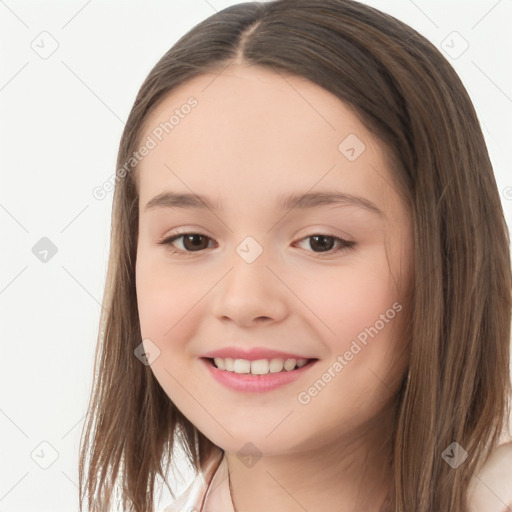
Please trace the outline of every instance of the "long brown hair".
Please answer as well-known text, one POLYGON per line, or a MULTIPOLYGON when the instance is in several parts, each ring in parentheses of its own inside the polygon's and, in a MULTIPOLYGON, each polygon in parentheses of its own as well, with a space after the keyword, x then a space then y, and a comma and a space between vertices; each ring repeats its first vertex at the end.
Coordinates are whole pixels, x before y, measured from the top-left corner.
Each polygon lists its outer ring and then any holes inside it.
POLYGON ((114 488, 120 488, 123 510, 153 511, 155 477, 164 479, 173 459, 173 449, 179 437, 194 468, 200 470, 218 448, 200 432, 179 411, 159 385, 150 368, 134 357, 134 350, 141 342, 135 287, 135 262, 138 232, 138 194, 135 170, 125 166, 139 146, 146 119, 172 89, 205 72, 220 72, 234 61, 307 78, 330 92, 350 106, 368 129, 377 136, 392 156, 393 179, 410 210, 414 236, 414 281, 410 298, 409 367, 397 396, 391 465, 394 481, 387 503, 388 509, 401 512, 464 511, 469 481, 508 428, 511 387, 509 371, 511 308, 511 276, 508 232, 489 156, 473 105, 455 70, 428 40, 396 18, 353 0, 279 0, 265 3, 251 2, 231 6, 204 20, 182 37, 157 63, 141 87, 127 121, 120 145, 112 215, 111 247, 95 365, 95 379, 80 448, 80 510, 87 490, 89 510, 109 510, 114 488), (469 454, 467 460, 455 470, 446 463, 441 453, 455 441, 469 454))

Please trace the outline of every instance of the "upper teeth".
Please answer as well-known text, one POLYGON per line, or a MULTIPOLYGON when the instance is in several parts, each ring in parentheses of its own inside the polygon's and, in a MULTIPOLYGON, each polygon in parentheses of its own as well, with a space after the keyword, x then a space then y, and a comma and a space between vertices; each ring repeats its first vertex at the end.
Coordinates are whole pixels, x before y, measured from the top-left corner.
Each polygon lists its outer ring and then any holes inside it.
POLYGON ((215 365, 220 369, 237 373, 250 373, 263 375, 269 373, 276 373, 281 372, 283 368, 287 371, 293 370, 296 366, 300 368, 306 364, 308 360, 306 359, 280 359, 278 358, 269 360, 263 359, 251 361, 243 359, 223 358, 218 358, 214 358, 215 365))

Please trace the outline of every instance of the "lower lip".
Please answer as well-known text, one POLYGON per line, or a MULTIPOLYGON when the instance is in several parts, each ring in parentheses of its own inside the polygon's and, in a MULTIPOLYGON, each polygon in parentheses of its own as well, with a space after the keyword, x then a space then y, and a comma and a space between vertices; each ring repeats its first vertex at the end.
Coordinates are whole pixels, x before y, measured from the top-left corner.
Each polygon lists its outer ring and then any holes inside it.
POLYGON ((263 392, 270 391, 298 379, 306 373, 318 360, 314 360, 302 367, 295 370, 276 373, 270 373, 263 375, 243 374, 222 370, 214 366, 210 360, 202 357, 201 361, 216 380, 227 387, 237 391, 248 392, 263 392))

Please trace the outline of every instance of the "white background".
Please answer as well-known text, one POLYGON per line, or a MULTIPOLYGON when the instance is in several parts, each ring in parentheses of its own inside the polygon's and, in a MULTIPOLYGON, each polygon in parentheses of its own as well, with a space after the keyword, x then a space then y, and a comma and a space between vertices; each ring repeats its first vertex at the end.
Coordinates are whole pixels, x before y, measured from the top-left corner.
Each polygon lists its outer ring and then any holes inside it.
MULTIPOLYGON (((189 29, 216 11, 239 2, 207 0, 171 1, 110 1, 90 0, 51 2, 0 0, 0 34, 2 50, 0 76, 1 162, 0 216, 3 244, 0 283, 0 307, 2 311, 0 411, 0 512, 77 510, 79 440, 91 384, 94 353, 108 254, 112 192, 103 200, 94 199, 91 191, 114 174, 117 151, 122 129, 141 83, 158 59, 189 29), (42 237, 47 237, 57 246, 57 253, 45 264, 32 253, 32 248, 42 237), (33 49, 44 36, 46 49, 58 44, 57 50, 44 60, 33 49), (46 470, 39 466, 51 463, 53 452, 58 457, 46 470)), ((510 62, 512 5, 511 0, 461 1, 402 0, 365 2, 406 22, 443 50, 440 43, 455 30, 469 43, 469 47, 457 60, 446 55, 461 77, 475 105, 485 135, 509 225, 512 220, 512 194, 503 191, 512 186, 510 146, 511 139, 512 79, 510 62)), ((184 480, 170 483, 180 493, 193 474, 183 465, 184 480)), ((171 500, 165 491, 157 507, 157 511, 171 500)))

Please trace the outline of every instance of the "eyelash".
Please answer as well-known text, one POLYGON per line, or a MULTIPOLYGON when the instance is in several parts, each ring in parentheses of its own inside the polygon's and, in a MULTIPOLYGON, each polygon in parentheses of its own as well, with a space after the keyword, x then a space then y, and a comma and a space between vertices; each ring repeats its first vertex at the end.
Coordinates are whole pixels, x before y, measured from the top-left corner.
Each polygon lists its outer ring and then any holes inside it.
MULTIPOLYGON (((323 236, 333 239, 341 244, 338 248, 333 249, 323 252, 317 252, 315 257, 320 258, 324 255, 331 255, 337 253, 351 250, 355 246, 355 242, 346 240, 336 236, 322 233, 315 233, 315 234, 307 236, 298 241, 301 242, 315 236, 323 236)), ((180 232, 158 241, 158 245, 171 245, 174 241, 187 235, 199 235, 211 240, 211 238, 199 232, 180 232)), ((183 250, 174 248, 171 252, 174 254, 181 254, 187 257, 203 251, 204 249, 197 251, 183 251, 183 250)))

